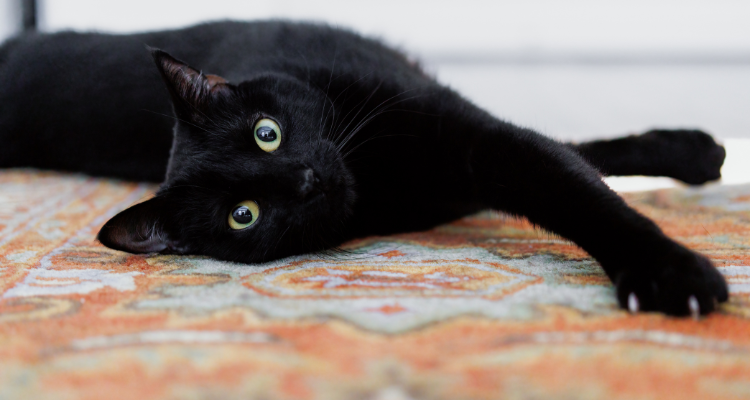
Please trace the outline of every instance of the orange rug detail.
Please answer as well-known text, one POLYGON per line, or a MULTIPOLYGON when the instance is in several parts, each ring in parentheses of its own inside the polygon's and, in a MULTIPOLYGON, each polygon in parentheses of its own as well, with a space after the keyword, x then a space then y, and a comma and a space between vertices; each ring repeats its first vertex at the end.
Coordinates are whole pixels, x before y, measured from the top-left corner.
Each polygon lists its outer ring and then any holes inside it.
POLYGON ((632 316, 616 308, 612 285, 589 255, 567 241, 534 229, 527 222, 488 212, 425 232, 359 240, 345 245, 350 252, 335 258, 306 255, 261 265, 232 264, 201 257, 134 255, 108 249, 95 242, 95 233, 107 219, 133 203, 148 198, 155 186, 51 173, 19 170, 0 172, 0 399, 326 399, 733 399, 750 398, 750 186, 721 186, 630 194, 626 199, 680 242, 711 257, 730 282, 731 300, 717 313, 699 321, 646 314, 632 316))

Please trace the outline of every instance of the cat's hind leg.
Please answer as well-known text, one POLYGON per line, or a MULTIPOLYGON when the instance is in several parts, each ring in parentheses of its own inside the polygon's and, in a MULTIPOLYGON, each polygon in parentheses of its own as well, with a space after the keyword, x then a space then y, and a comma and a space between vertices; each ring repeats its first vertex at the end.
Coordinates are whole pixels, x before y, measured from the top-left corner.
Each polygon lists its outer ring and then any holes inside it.
POLYGON ((721 170, 726 154, 724 148, 715 142, 711 136, 699 130, 652 130, 643 134, 608 140, 600 140, 568 145, 605 175, 638 175, 671 177, 692 185, 698 185, 721 178, 721 170))

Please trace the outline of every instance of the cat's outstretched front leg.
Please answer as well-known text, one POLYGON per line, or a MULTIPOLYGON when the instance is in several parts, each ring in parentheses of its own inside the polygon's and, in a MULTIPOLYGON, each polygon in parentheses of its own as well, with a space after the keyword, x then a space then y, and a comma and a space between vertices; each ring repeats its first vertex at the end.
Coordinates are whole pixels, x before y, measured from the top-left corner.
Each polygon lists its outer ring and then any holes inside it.
POLYGON ((699 130, 660 130, 650 130, 643 134, 608 140, 600 140, 568 145, 605 175, 638 175, 671 177, 692 185, 697 185, 721 178, 721 170, 726 154, 725 149, 706 133, 699 130))
POLYGON ((651 221, 631 208, 601 181, 598 172, 569 147, 530 131, 497 121, 488 123, 473 134, 467 158, 473 181, 476 196, 489 207, 524 216, 537 225, 573 241, 598 260, 607 274, 616 285, 620 306, 634 310, 654 310, 673 315, 706 314, 714 310, 716 302, 727 301, 728 295, 727 286, 722 276, 707 258, 690 250, 670 239, 651 221))

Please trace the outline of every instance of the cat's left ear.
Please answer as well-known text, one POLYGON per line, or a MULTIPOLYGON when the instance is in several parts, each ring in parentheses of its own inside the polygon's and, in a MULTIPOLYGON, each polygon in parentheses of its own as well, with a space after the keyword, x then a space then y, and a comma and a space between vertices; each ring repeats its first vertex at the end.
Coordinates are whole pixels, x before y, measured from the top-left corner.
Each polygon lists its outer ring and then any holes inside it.
POLYGON ((162 196, 157 196, 151 199, 133 206, 121 212, 107 222, 98 233, 97 238, 102 244, 110 248, 135 253, 158 253, 181 254, 186 251, 170 233, 167 227, 169 223, 169 217, 168 213, 171 208, 167 200, 162 196))
POLYGON ((230 95, 233 87, 222 77, 215 75, 206 75, 161 50, 149 47, 153 58, 169 90, 176 113, 182 117, 188 117, 195 114, 195 110, 202 111, 214 100, 230 95))

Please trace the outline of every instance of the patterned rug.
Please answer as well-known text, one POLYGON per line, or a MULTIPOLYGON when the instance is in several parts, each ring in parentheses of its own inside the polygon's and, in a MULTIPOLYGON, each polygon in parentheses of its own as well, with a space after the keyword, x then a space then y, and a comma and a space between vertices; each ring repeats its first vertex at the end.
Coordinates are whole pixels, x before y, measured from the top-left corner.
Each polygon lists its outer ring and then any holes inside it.
POLYGON ((628 194, 627 201, 655 221, 671 236, 711 257, 729 280, 732 299, 718 313, 698 321, 647 314, 632 316, 616 308, 613 288, 597 264, 580 249, 566 241, 534 229, 527 222, 492 213, 481 214, 426 232, 363 239, 346 244, 351 253, 332 259, 306 255, 261 265, 240 265, 199 257, 133 255, 104 248, 94 240, 98 228, 118 211, 152 194, 154 186, 24 170, 0 172, 0 399, 393 399, 750 399, 750 186, 720 186, 628 194))

